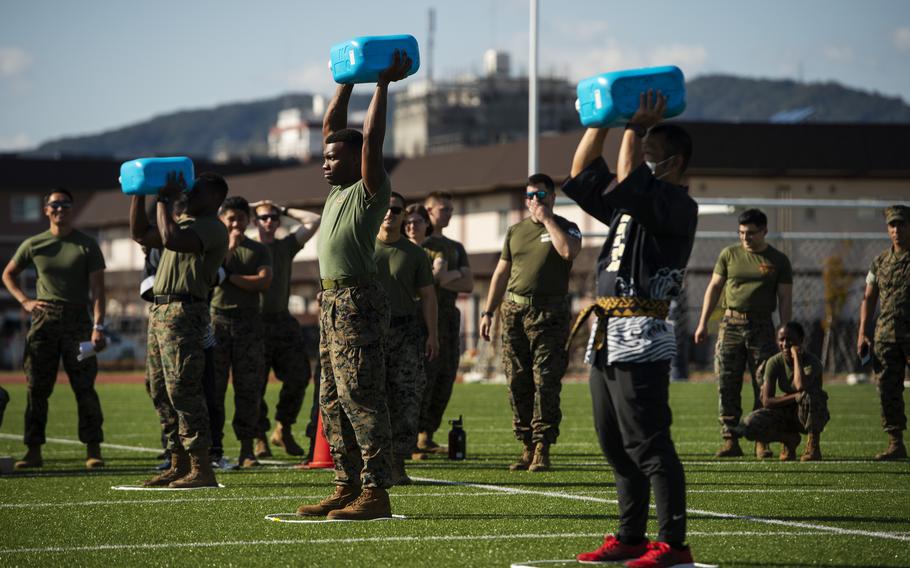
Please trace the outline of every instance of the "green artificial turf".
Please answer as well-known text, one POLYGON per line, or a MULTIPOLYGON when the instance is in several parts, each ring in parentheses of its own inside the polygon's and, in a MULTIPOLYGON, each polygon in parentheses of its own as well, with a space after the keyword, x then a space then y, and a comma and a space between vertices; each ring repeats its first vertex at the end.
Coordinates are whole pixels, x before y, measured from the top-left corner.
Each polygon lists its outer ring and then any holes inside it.
MULTIPOLYGON (((297 461, 275 448, 275 459, 284 463, 250 471, 218 473, 225 489, 188 492, 127 492, 110 490, 113 485, 134 484, 151 475, 158 438, 157 418, 141 384, 98 385, 105 416, 106 443, 125 447, 105 447, 106 470, 94 474, 83 470, 84 446, 50 441, 44 448, 45 466, 40 472, 0 477, 0 566, 431 566, 505 566, 522 561, 564 559, 599 546, 603 534, 615 528, 617 510, 612 475, 600 454, 593 431, 587 384, 566 384, 563 390, 564 419, 558 444, 553 449, 554 471, 544 473, 508 472, 508 465, 521 451, 510 432, 511 417, 504 385, 457 385, 447 415, 464 414, 469 460, 454 463, 440 457, 407 465, 410 475, 427 481, 391 490, 393 512, 407 519, 366 523, 291 524, 266 521, 265 514, 293 512, 300 503, 317 501, 332 491, 330 471, 300 471, 287 467, 297 461)), ((832 419, 821 440, 825 461, 813 463, 760 462, 750 457, 724 461, 712 457, 719 444, 716 390, 712 383, 672 384, 673 432, 687 475, 690 541, 696 561, 729 566, 910 566, 910 462, 876 463, 869 458, 886 445, 879 424, 877 397, 873 386, 829 385, 832 419)), ((0 434, 0 455, 20 456, 25 387, 7 386, 12 398, 0 434)), ((68 386, 60 384, 52 400, 48 438, 76 440, 75 404, 68 386)), ((238 447, 229 428, 232 393, 228 394, 227 452, 235 460, 238 447)), ((277 386, 269 387, 270 408, 274 408, 277 386)))

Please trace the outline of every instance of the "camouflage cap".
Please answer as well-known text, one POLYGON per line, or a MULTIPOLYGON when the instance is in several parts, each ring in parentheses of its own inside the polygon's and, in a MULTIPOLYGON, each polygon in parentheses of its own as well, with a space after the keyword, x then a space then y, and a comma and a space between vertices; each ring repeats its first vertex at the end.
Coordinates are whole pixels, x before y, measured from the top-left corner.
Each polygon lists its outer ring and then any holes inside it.
POLYGON ((910 207, 903 205, 893 205, 885 209, 885 214, 886 222, 889 223, 896 221, 906 222, 910 221, 910 207))

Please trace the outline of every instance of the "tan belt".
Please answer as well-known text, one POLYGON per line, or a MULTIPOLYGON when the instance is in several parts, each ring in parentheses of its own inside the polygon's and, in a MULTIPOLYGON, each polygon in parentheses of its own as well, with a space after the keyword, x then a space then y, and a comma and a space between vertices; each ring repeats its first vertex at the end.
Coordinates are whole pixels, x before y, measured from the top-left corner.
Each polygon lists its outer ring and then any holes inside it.
MULTIPOLYGON (((616 317, 650 317, 665 320, 669 313, 670 301, 635 297, 598 297, 593 304, 585 308, 581 311, 572 328, 567 343, 567 348, 577 332, 592 313, 596 314, 600 320, 616 317)), ((605 333, 603 329, 599 329, 595 338, 594 347, 599 350, 603 346, 605 333)))
POLYGON ((347 288, 363 285, 373 282, 376 278, 376 274, 372 273, 368 273, 363 275, 351 277, 347 277, 338 279, 320 279, 321 290, 327 290, 347 288))
POLYGON ((525 296, 513 293, 514 292, 507 292, 507 299, 512 302, 520 305, 533 306, 553 305, 566 301, 567 296, 525 296))
POLYGON ((750 312, 743 312, 727 308, 724 313, 724 317, 730 317, 747 321, 752 321, 770 319, 771 315, 770 313, 750 312))

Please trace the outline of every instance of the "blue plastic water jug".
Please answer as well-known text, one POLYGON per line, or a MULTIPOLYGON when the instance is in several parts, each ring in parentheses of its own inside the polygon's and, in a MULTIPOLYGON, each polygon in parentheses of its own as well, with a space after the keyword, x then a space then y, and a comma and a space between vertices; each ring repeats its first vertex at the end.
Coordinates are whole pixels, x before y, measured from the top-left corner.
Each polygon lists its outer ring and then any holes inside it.
POLYGON ((418 42, 412 35, 364 36, 354 38, 349 41, 337 44, 331 47, 329 65, 335 81, 340 84, 353 83, 372 83, 377 81, 380 73, 392 63, 395 50, 405 51, 412 60, 412 65, 408 75, 416 74, 420 64, 418 42))
POLYGON ((656 67, 609 72, 584 79, 578 83, 576 107, 583 125, 587 127, 610 127, 624 125, 639 107, 639 97, 641 93, 650 89, 661 92, 668 99, 663 117, 671 117, 681 114, 686 107, 685 88, 685 81, 682 71, 675 66, 656 67))
POLYGON ((169 173, 174 172, 182 173, 187 185, 187 190, 192 189, 195 178, 193 161, 187 157, 163 157, 159 158, 142 158, 125 162, 121 165, 119 183, 124 194, 134 194, 149 195, 156 194, 166 183, 166 178, 169 173))

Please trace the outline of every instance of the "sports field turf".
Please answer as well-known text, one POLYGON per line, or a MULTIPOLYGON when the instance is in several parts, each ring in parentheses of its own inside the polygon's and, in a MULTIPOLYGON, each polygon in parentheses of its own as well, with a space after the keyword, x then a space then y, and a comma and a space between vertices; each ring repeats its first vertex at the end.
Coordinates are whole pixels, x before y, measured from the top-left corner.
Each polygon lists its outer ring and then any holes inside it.
MULTIPOLYGON (((553 453, 555 471, 544 473, 509 473, 507 466, 520 450, 512 435, 504 385, 457 385, 448 415, 465 414, 469 460, 455 463, 442 458, 408 466, 410 474, 422 482, 391 490, 393 511, 407 519, 364 523, 287 524, 264 520, 267 514, 293 512, 300 503, 317 501, 332 491, 330 471, 301 472, 286 467, 294 462, 278 450, 275 459, 286 462, 251 471, 219 473, 224 489, 183 492, 130 492, 110 490, 115 485, 136 483, 149 476, 155 457, 158 432, 155 414, 141 384, 99 384, 105 419, 107 469, 90 475, 83 470, 84 447, 76 443, 75 405, 68 386, 60 383, 52 400, 44 469, 38 473, 0 477, 0 566, 360 566, 507 566, 524 561, 572 558, 578 552, 598 547, 604 533, 616 527, 615 487, 594 438, 587 384, 567 384, 563 389, 563 431, 553 453)), ((884 447, 874 386, 829 385, 832 419, 822 438, 823 462, 807 464, 743 459, 722 461, 711 457, 719 444, 715 386, 709 383, 673 384, 674 437, 685 466, 688 483, 689 533, 696 561, 727 566, 910 566, 910 462, 876 463, 868 458, 884 447)), ((22 385, 6 385, 12 396, 0 436, 0 455, 22 456, 21 432, 25 390, 22 385)), ((229 455, 236 459, 237 445, 228 429, 229 455)), ((268 393, 272 403, 278 388, 271 386, 268 393)))

